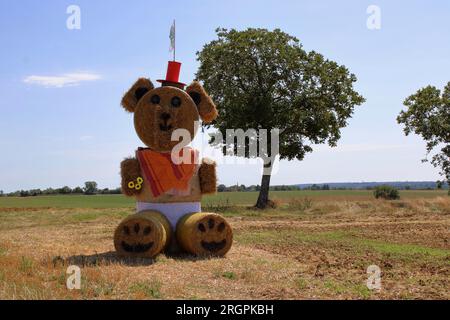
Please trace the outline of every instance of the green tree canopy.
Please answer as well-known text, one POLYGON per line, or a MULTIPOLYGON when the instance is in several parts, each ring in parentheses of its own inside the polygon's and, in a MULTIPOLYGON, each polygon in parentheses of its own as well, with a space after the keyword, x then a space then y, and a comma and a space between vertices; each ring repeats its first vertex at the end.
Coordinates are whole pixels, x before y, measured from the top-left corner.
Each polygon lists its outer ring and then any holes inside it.
MULTIPOLYGON (((334 147, 340 136, 340 128, 347 126, 347 120, 352 114, 355 106, 363 103, 365 99, 352 88, 356 78, 346 67, 326 59, 316 51, 306 52, 303 48, 298 39, 278 29, 272 31, 251 28, 244 31, 221 29, 216 30, 218 38, 205 45, 201 52, 197 53, 200 66, 196 77, 204 82, 204 86, 218 106, 219 116, 213 124, 225 138, 227 129, 241 128, 245 131, 249 129, 280 129, 279 146, 279 155, 281 159, 295 159, 302 160, 307 152, 311 152, 313 144, 327 143, 334 147)), ((257 206, 262 208, 267 205, 270 180, 270 171, 264 171, 257 206)), ((251 156, 246 152, 245 157, 251 156)))
POLYGON ((97 183, 94 181, 88 181, 86 182, 85 183, 85 187, 83 188, 84 190, 84 194, 89 195, 95 194, 97 191, 97 183))
POLYGON ((83 189, 82 188, 77 186, 78 187, 75 187, 72 191, 72 193, 76 194, 80 194, 83 193, 83 189))
POLYGON ((434 153, 430 162, 435 166, 441 169, 441 173, 450 185, 450 83, 449 81, 441 94, 442 91, 433 86, 428 86, 419 90, 414 94, 405 99, 404 104, 407 108, 405 111, 401 111, 397 119, 398 123, 403 124, 405 136, 412 132, 422 137, 426 142, 426 148, 427 154, 434 153))

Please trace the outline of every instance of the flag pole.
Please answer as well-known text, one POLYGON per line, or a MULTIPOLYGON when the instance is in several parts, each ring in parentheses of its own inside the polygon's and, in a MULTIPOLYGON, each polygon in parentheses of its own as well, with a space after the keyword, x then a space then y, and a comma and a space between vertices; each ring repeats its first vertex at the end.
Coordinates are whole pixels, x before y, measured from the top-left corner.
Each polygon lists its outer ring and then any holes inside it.
POLYGON ((176 33, 175 18, 174 20, 174 24, 173 22, 174 28, 174 50, 173 57, 173 61, 176 61, 175 56, 176 58, 176 33))

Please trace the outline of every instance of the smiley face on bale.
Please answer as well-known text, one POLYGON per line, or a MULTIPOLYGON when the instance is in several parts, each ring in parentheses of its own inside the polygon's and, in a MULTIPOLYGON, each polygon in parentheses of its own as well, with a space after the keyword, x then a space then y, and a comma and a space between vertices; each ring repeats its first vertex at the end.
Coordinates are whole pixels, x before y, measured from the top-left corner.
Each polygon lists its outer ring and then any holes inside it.
POLYGON ((165 218, 159 213, 151 211, 146 211, 130 216, 122 221, 116 229, 114 236, 114 244, 119 255, 129 257, 136 257, 136 256, 148 258, 154 257, 156 255, 164 248, 170 235, 170 228, 168 222, 161 220, 165 218))
POLYGON ((196 255, 203 256, 223 256, 230 250, 232 243, 232 230, 230 226, 224 218, 217 214, 211 213, 194 213, 196 214, 187 215, 179 222, 177 230, 177 238, 179 242, 184 248, 187 251, 196 255))
POLYGON ((149 79, 140 78, 125 95, 122 100, 122 106, 128 111, 134 113, 134 123, 135 129, 139 137, 144 144, 154 150, 160 152, 164 152, 171 151, 173 147, 179 143, 179 141, 172 141, 172 134, 175 129, 184 129, 188 131, 193 140, 197 128, 200 117, 206 124, 216 118, 217 112, 214 104, 211 99, 206 93, 200 83, 194 82, 184 90, 173 86, 164 86, 155 88, 149 79))

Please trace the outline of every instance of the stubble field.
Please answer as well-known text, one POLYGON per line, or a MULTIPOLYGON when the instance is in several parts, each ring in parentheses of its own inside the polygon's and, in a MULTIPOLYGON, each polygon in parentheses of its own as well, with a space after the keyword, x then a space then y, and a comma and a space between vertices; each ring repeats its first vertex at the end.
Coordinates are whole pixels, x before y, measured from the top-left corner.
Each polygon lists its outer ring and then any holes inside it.
POLYGON ((296 191, 271 193, 279 207, 263 211, 250 208, 257 195, 253 193, 223 193, 205 199, 203 210, 222 213, 234 228, 234 245, 225 258, 199 259, 188 255, 174 256, 159 255, 155 260, 124 260, 115 255, 112 239, 114 229, 124 217, 134 212, 133 202, 121 196, 66 196, 15 198, 0 198, 0 299, 285 299, 450 299, 450 200, 445 191, 403 191, 401 200, 391 201, 375 200, 369 191, 296 191), (81 290, 68 290, 66 286, 68 265, 78 265, 81 269, 81 290), (366 285, 369 265, 377 265, 381 270, 381 290, 370 290, 366 285))

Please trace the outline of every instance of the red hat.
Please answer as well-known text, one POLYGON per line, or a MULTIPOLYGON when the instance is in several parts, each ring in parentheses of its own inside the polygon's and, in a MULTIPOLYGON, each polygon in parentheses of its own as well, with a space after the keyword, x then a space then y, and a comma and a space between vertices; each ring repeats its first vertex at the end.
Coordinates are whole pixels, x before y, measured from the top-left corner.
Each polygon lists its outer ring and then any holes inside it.
POLYGON ((162 79, 156 81, 162 83, 162 86, 172 86, 177 87, 181 89, 183 89, 186 84, 178 82, 180 73, 181 63, 176 61, 169 61, 166 75, 166 79, 162 80, 162 79))

